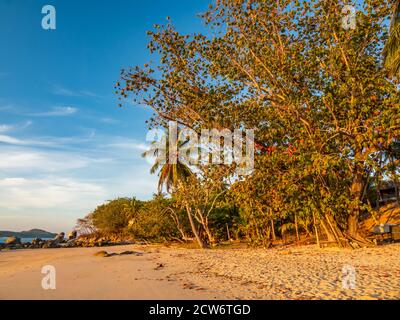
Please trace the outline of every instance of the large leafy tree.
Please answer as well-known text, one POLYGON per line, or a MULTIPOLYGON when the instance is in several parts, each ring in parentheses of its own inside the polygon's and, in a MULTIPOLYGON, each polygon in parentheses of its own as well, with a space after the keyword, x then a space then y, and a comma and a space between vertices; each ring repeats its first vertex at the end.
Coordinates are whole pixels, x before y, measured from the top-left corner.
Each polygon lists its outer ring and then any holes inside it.
POLYGON ((262 208, 273 208, 276 215, 292 214, 301 208, 321 224, 329 239, 345 246, 362 241, 358 231, 358 224, 363 207, 362 202, 369 175, 376 164, 372 159, 375 153, 398 138, 400 125, 399 94, 397 87, 386 78, 386 71, 382 66, 382 49, 387 39, 383 21, 391 18, 392 8, 388 3, 377 0, 360 1, 356 29, 343 28, 343 2, 327 0, 300 1, 296 0, 220 0, 202 16, 213 32, 212 38, 199 34, 191 36, 181 35, 169 24, 149 33, 152 39, 148 48, 160 57, 160 63, 152 66, 130 68, 122 71, 118 92, 123 99, 131 96, 139 103, 149 106, 155 112, 149 126, 165 126, 166 121, 175 120, 183 127, 189 127, 200 133, 201 129, 220 128, 234 129, 239 128, 254 129, 257 149, 255 173, 258 179, 241 179, 242 183, 257 183, 252 188, 262 188, 263 197, 249 192, 249 197, 260 197, 247 203, 263 204, 262 208))

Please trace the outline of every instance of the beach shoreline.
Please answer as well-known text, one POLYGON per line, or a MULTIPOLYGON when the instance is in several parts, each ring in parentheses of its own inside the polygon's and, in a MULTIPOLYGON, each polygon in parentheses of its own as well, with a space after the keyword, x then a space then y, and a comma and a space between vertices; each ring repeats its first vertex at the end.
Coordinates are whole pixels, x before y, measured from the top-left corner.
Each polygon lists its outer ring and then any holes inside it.
POLYGON ((256 299, 260 300, 349 299, 381 299, 385 300, 400 299, 400 243, 379 247, 354 250, 329 248, 321 249, 312 246, 266 249, 224 249, 204 250, 173 247, 133 245, 99 248, 72 248, 5 251, 0 251, 0 300, 16 299, 51 300, 58 299, 143 300, 150 299, 161 300, 224 299, 235 300, 256 299), (56 268, 56 290, 46 290, 42 289, 42 268, 49 265, 56 268), (343 280, 349 267, 355 269, 354 288, 343 288, 343 280), (97 252, 105 250, 109 253, 120 253, 126 251, 138 252, 142 254, 120 255, 105 257, 94 256, 97 252))

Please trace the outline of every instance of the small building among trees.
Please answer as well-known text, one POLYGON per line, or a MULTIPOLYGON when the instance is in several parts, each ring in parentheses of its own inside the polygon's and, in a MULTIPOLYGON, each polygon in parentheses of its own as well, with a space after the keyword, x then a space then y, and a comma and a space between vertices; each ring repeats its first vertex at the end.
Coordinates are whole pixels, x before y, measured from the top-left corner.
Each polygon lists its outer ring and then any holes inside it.
POLYGON ((398 201, 400 196, 399 191, 399 186, 397 185, 393 182, 384 182, 379 191, 379 205, 384 205, 390 203, 392 203, 398 201))

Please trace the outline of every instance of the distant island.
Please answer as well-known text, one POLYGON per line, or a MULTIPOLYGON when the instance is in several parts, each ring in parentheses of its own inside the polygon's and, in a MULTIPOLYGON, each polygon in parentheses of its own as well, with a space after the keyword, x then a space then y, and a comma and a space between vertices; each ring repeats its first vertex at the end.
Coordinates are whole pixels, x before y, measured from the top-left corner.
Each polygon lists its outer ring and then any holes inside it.
POLYGON ((33 230, 19 232, 7 231, 0 231, 0 237, 12 237, 12 236, 20 238, 53 238, 57 235, 56 233, 52 233, 39 229, 31 229, 33 230))

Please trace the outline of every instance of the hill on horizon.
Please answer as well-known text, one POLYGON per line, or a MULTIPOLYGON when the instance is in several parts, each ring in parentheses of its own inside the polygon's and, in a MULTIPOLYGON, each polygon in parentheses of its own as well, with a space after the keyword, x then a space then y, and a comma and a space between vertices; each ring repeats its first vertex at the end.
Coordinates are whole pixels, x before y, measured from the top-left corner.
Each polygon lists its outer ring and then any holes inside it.
POLYGON ((38 229, 32 229, 28 231, 17 232, 11 231, 0 231, 0 237, 9 237, 14 236, 20 238, 53 238, 57 235, 56 233, 52 233, 44 230, 38 229))

